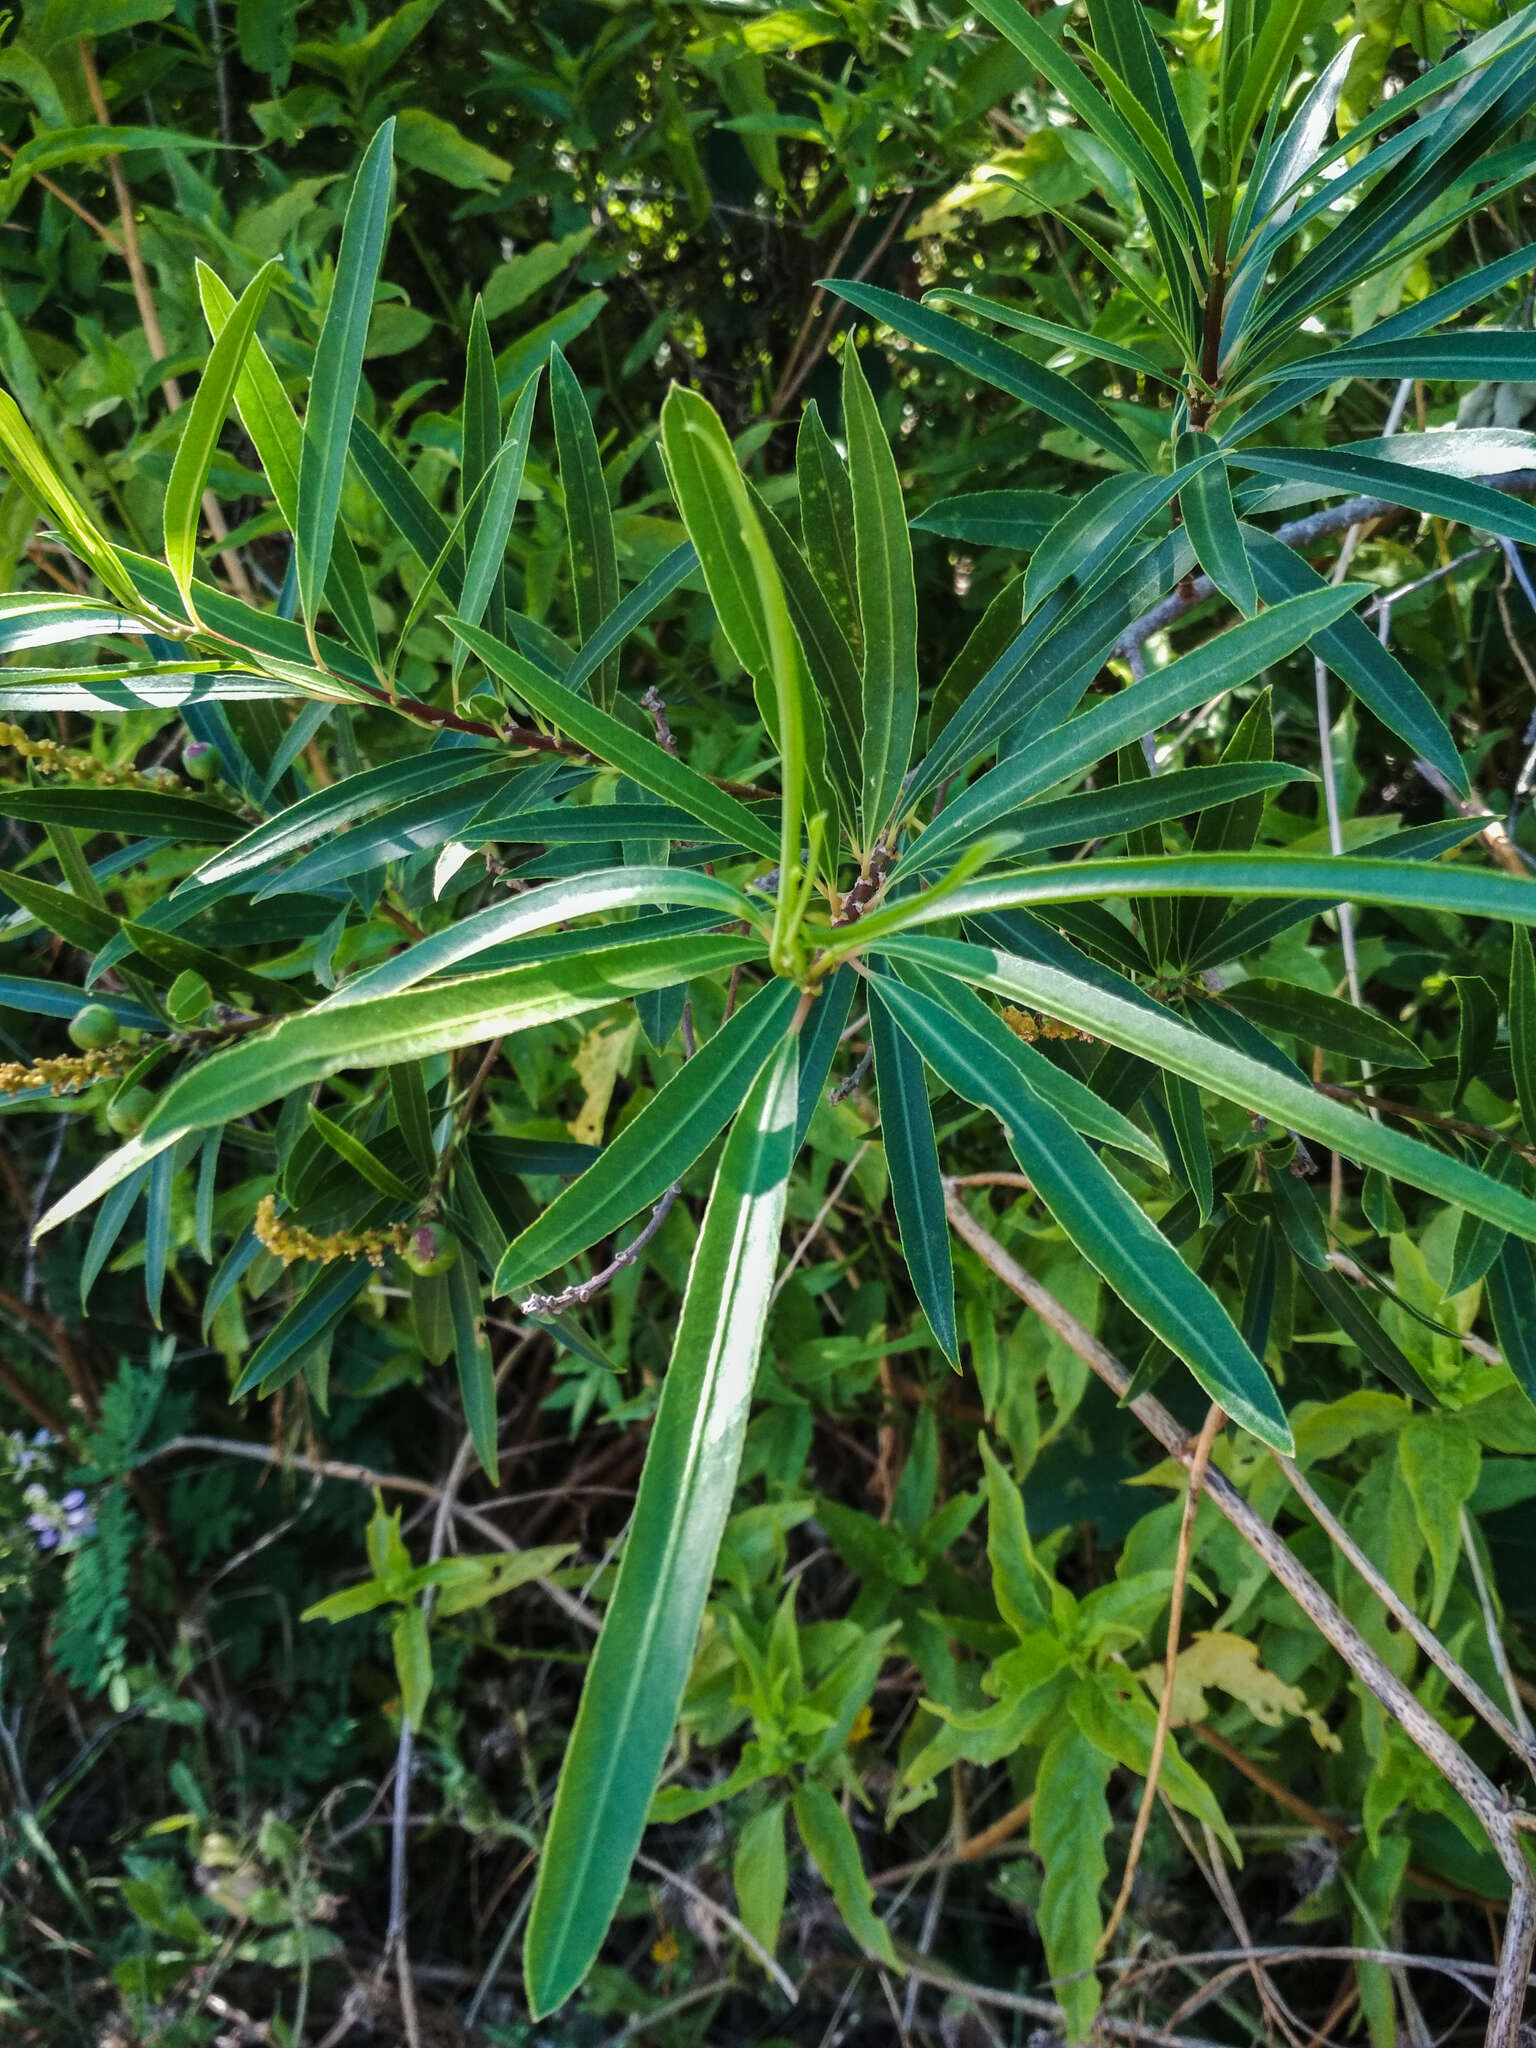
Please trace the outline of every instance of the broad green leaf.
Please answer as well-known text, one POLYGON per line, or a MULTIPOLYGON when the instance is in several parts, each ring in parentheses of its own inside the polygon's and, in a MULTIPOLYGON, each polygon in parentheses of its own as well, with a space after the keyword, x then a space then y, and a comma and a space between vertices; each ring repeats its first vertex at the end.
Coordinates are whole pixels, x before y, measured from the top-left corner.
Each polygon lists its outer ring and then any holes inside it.
POLYGON ((1260 978, 1242 981, 1222 990, 1219 999, 1266 1029, 1356 1059, 1404 1068, 1424 1065, 1424 1056, 1402 1032, 1370 1011, 1294 983, 1260 978))
POLYGON ((776 1952, 788 1887, 788 1873, 785 1840, 785 1801, 779 1798, 752 1816, 742 1828, 733 1857, 732 1878, 738 1914, 744 1925, 770 1956, 776 1952))
MULTIPOLYGON (((1229 478, 1224 463, 1217 458, 1198 468, 1181 492, 1180 505, 1198 560, 1209 579, 1246 618, 1256 615, 1258 596, 1240 525, 1233 507, 1229 478)), ((1204 432, 1189 432, 1179 437, 1178 460, 1181 465, 1193 465, 1200 456, 1219 456, 1216 442, 1204 432)))
POLYGON ((620 769, 645 790, 682 808, 728 840, 774 858, 780 845, 776 833, 740 802, 649 740, 544 674, 517 652, 464 622, 451 619, 450 628, 484 664, 538 714, 599 759, 620 769))
POLYGON ((991 1046, 944 1004, 899 984, 881 983, 883 996, 926 1062, 955 1092, 997 1114, 1022 1171, 1073 1245, 1156 1336, 1183 1358, 1203 1387, 1238 1422, 1274 1448, 1287 1451, 1291 1440, 1284 1412, 1262 1368, 1209 1288, 1192 1272, 1094 1152, 1049 1105, 999 1062, 991 1046))
POLYGON ((747 1002, 683 1065, 581 1175, 556 1196, 506 1249, 496 1273, 495 1293, 515 1297, 546 1274, 560 1268, 654 1202, 694 1163, 728 1122, 787 1029, 799 993, 792 984, 777 979, 747 1002))
POLYGON ((863 1949, 878 1962, 893 1970, 899 1966, 887 1927, 874 1911, 874 1895, 864 1870, 852 1825, 825 1785, 816 1779, 807 1779, 793 1794, 792 1803, 796 1824, 807 1852, 826 1882, 843 1921, 863 1949))
POLYGON ((168 792, 88 786, 49 788, 0 785, 0 815, 46 825, 61 825, 84 834, 117 833, 134 837, 171 839, 192 845, 220 845, 242 836, 242 822, 224 807, 198 798, 168 792))
POLYGON ((617 1581, 571 1733, 542 1854, 526 1937, 525 1966, 530 2010, 541 2018, 565 2003, 594 1961, 621 1896, 676 1719, 732 1498, 777 1258, 792 1149, 796 1088, 796 1043, 788 1038, 753 1086, 724 1149, 697 1246, 617 1581))
POLYGON ((955 1312, 953 1269, 943 1187, 922 1059, 872 984, 869 993, 870 1021, 880 1113, 880 1135, 889 1174, 903 1257, 937 1343, 952 1365, 959 1368, 959 1341, 955 1312))
POLYGON ((1069 1713, 1058 1715, 1038 1765, 1030 1824, 1030 1844, 1042 1861, 1044 1875, 1037 1914, 1048 1968, 1065 2015, 1069 2039, 1087 2041, 1100 2001, 1100 1989, 1094 1970, 1103 1923, 1099 1895, 1109 1870, 1104 1846, 1112 1823, 1105 1791, 1114 1761, 1089 1739, 1069 1713))
POLYGON ((66 942, 93 954, 119 934, 119 921, 110 912, 61 888, 12 872, 0 873, 0 896, 6 896, 66 942))
POLYGON ((579 959, 464 978, 426 990, 383 997, 339 1011, 315 1010, 210 1056, 164 1093, 142 1136, 147 1142, 232 1120, 338 1072, 420 1059, 599 1007, 677 979, 730 966, 760 954, 760 942, 730 938, 699 937, 618 947, 589 962, 579 959))
POLYGON ((1398 1438, 1398 1461, 1433 1568, 1433 1583, 1426 1621, 1434 1628, 1439 1622, 1450 1593, 1461 1548, 1461 1514, 1475 1490, 1481 1467, 1481 1448, 1472 1432, 1450 1425, 1439 1416, 1419 1416, 1409 1421, 1398 1438))
POLYGON ((343 227, 341 247, 330 299, 315 356, 304 424, 294 534, 302 609, 313 631, 326 582, 345 475, 351 427, 357 408, 364 351, 392 202, 394 117, 389 117, 374 135, 359 166, 343 227))
MULTIPOLYGON (((579 633, 583 641, 590 639, 619 604, 619 581, 612 511, 599 448, 587 400, 558 345, 550 352, 550 381, 561 488, 564 498, 574 599, 579 633)), ((599 665, 594 676, 594 699, 604 709, 610 708, 618 691, 617 656, 609 655, 599 665)))
POLYGON ((761 910, 740 892, 712 876, 683 869, 639 866, 555 881, 479 911, 410 946, 374 968, 348 981, 318 1008, 327 1012, 413 987, 428 976, 439 975, 494 946, 589 915, 674 902, 719 911, 721 921, 759 918, 761 910))
MULTIPOLYGON (((1058 588, 1071 581, 1082 589, 1095 585, 1146 524, 1162 511, 1192 477, 1180 470, 1170 475, 1153 477, 1136 474, 1115 474, 1098 482, 1060 514, 1031 557, 1026 577, 1025 614, 1031 614, 1058 588)), ((1197 458, 1208 466, 1211 457, 1197 458)))
POLYGON ((813 400, 805 408, 795 447, 802 550, 821 591, 831 609, 855 658, 862 661, 852 493, 847 467, 823 425, 817 404, 813 400))
POLYGON ((275 258, 260 268, 217 335, 188 411, 164 496, 165 555, 189 612, 194 617, 192 582, 202 501, 220 435, 277 267, 275 258))
POLYGON ((1362 586, 1344 585, 1272 606, 1255 619, 1244 621, 1107 700, 1103 700, 1054 733, 1027 743, 979 778, 920 834, 913 851, 925 867, 995 826, 1029 798, 1066 779, 1177 716, 1252 677, 1299 648, 1361 599, 1362 586))
POLYGON ((994 1452, 984 1433, 977 1438, 986 1478, 988 1505, 988 1557, 994 1598, 1001 1616, 1022 1642, 1035 1631, 1052 1627, 1052 1616, 1044 1596, 1049 1581, 1036 1562, 1028 1531, 1023 1499, 1012 1478, 994 1452))
POLYGON ((848 446, 862 650, 861 813, 865 845, 873 844, 898 798, 909 761, 917 714, 917 607, 911 548, 896 465, 855 347, 849 343, 843 355, 842 396, 848 446))
POLYGON ((1053 967, 960 942, 903 936, 884 942, 881 950, 1032 1005, 1165 1068, 1304 1137, 1313 1138, 1355 1160, 1481 1216, 1507 1230, 1536 1243, 1536 1202, 1449 1156, 1368 1117, 1257 1060, 1201 1034, 1160 1006, 1135 1004, 1053 967))
POLYGON ((498 1477, 496 1394, 493 1362, 483 1316, 479 1279, 469 1252, 461 1245, 458 1258, 447 1276, 457 1373, 466 1422, 482 1469, 494 1486, 498 1477))
POLYGON ((827 280, 828 289, 890 328, 1061 423, 1078 431, 1137 470, 1148 467, 1140 450, 1109 413, 1060 375, 1034 364, 1019 352, 945 314, 878 287, 847 281, 827 280))
POLYGON ((1529 1142, 1536 1143, 1536 968, 1530 934, 1513 930, 1509 989, 1508 1014, 1511 1060, 1522 1124, 1529 1142))
MULTIPOLYGON (((1434 516, 1462 522, 1524 544, 1536 544, 1536 509, 1469 477, 1402 459, 1389 459, 1372 451, 1383 444, 1369 444, 1314 450, 1238 447, 1228 453, 1234 465, 1288 482, 1294 480, 1319 485, 1325 493, 1345 495, 1362 492, 1434 516)), ((1447 444, 1424 452, 1456 458, 1458 435, 1406 436, 1409 442, 1421 440, 1447 444)))

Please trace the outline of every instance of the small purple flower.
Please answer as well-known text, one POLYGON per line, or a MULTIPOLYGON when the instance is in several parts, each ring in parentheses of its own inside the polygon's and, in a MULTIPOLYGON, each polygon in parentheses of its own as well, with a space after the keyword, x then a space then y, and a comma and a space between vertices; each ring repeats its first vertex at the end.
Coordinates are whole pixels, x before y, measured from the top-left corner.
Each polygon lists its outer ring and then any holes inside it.
POLYGON ((40 1551, 47 1552, 58 1546, 60 1539, 59 1532, 51 1526, 43 1528, 37 1535, 37 1547, 40 1551))
POLYGON ((59 1506, 68 1513, 75 1512, 86 1505, 86 1493, 81 1488, 73 1488, 66 1492, 59 1501, 59 1506))

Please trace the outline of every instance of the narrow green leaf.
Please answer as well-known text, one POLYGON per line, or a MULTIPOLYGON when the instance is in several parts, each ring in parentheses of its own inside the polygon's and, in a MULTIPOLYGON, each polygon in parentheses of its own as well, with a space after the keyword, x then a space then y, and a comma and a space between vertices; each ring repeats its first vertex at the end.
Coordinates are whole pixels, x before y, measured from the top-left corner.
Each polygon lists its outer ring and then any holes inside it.
POLYGON ((305 419, 297 489, 297 514, 294 535, 302 609, 313 631, 330 563, 375 286, 384 249, 393 189, 393 115, 377 130, 359 166, 343 227, 341 247, 329 303, 316 352, 305 419))
POLYGON ((955 1312, 953 1266, 938 1153, 921 1057, 871 984, 869 1002, 880 1117, 880 1135, 888 1167, 903 1256, 937 1343, 952 1365, 959 1367, 959 1340, 955 1312))
MULTIPOLYGON (((502 598, 503 565, 510 531, 521 490, 537 393, 537 379, 531 380, 522 393, 504 439, 482 479, 477 483, 465 532, 471 543, 459 609, 468 622, 477 624, 484 618, 490 631, 499 635, 505 627, 505 608, 502 598)), ((454 652, 453 676, 456 680, 465 652, 461 644, 454 652)))
POLYGON ((1486 1274, 1488 1300, 1495 1333, 1506 1362, 1530 1400, 1536 1403, 1536 1270, 1529 1245, 1512 1237, 1506 1239, 1486 1274))
POLYGON ((1198 1088, 1182 1077, 1170 1073, 1163 1076, 1164 1095, 1185 1179, 1197 1202, 1201 1223, 1210 1222, 1214 1201, 1212 1158, 1198 1088))
POLYGON ((1022 1171, 1073 1245, 1155 1335, 1183 1358, 1203 1387, 1236 1421, 1276 1449, 1286 1450, 1291 1440, 1284 1412, 1266 1375, 1210 1289, 1190 1269, 1097 1156, 1060 1115, 997 1060, 991 1048, 946 1005, 901 985, 882 983, 883 995, 929 1066, 959 1094, 997 1114, 1022 1171))
POLYGON ((671 1362, 666 1376, 615 1590, 588 1673, 566 1754, 539 1868, 526 1941, 525 1962, 530 2010, 540 2019, 562 2005, 588 1972, 619 1902, 673 1729, 733 1493, 777 1257, 792 1150, 796 1089, 796 1043, 788 1038, 754 1085, 726 1144, 695 1251, 671 1362))
POLYGON ((373 1275, 367 1260, 358 1257, 322 1266, 298 1300, 279 1320, 249 1357, 229 1398, 233 1403, 266 1384, 271 1393, 301 1370, 306 1353, 334 1327, 373 1275))
POLYGON ((495 1293, 515 1297, 545 1275, 561 1267, 659 1199, 701 1155, 727 1123, 785 1033, 799 994, 792 984, 777 979, 746 1002, 667 1082, 587 1169, 556 1196, 506 1249, 495 1276, 495 1293))
POLYGON ((780 1798, 750 1817, 742 1828, 733 1858, 732 1879, 739 1915, 748 1930, 770 1956, 776 1952, 788 1887, 788 1873, 785 1843, 785 1801, 780 1798))
POLYGON ((903 936, 884 943, 882 950, 1030 1004, 1264 1116, 1282 1127, 1336 1149, 1346 1156, 1472 1212, 1531 1241, 1536 1241, 1536 1202, 1444 1154, 1313 1090, 1310 1086, 1197 1031, 1162 1007, 1133 1003, 1053 967, 960 942, 903 936))
POLYGON ((483 1317, 479 1278, 469 1252, 461 1245, 458 1259, 447 1275, 456 1364, 465 1418, 480 1465, 494 1486, 499 1470, 494 1367, 483 1317))
POLYGON ((59 528, 76 552, 97 574, 113 597, 131 610, 143 605, 123 560, 80 499, 44 453, 12 397, 0 391, 0 443, 15 481, 58 522, 59 528))
POLYGON ((1034 364, 1017 351, 949 316, 881 288, 849 281, 827 280, 827 288, 883 324, 1059 422, 1085 434, 1093 444, 1115 454, 1138 472, 1148 467, 1141 450, 1104 408, 1056 373, 1034 364))
MULTIPOLYGON (((1180 387, 1176 373, 1159 364, 1140 350, 1129 348, 1094 333, 1041 318, 1026 310, 966 289, 937 288, 923 294, 923 304, 963 306, 1016 331, 1032 335, 1085 358, 1109 362, 1154 381, 1180 387)), ((1053 494, 1020 492, 1022 498, 1040 496, 1054 506, 1053 494)))
POLYGON ((512 649, 462 621, 449 620, 450 629, 534 711, 596 757, 621 770, 653 794, 684 809, 726 839, 772 858, 779 853, 778 835, 741 803, 660 747, 549 677, 512 649))
POLYGON ((465 978, 426 990, 384 997, 339 1011, 314 1010, 212 1055, 166 1090, 142 1136, 147 1143, 236 1118, 341 1071, 415 1060, 606 1005, 645 990, 761 955, 761 941, 702 936, 615 948, 589 961, 577 959, 465 978))
POLYGON ((1258 978, 1237 983, 1221 991, 1220 999, 1264 1028, 1355 1059, 1402 1067, 1424 1065, 1424 1056, 1406 1035, 1368 1010, 1294 983, 1258 978))
POLYGON ((712 876, 669 867, 637 866, 554 881, 509 901, 493 904, 410 946, 338 989, 320 1008, 327 1012, 414 987, 427 977, 442 974, 492 947, 596 913, 676 903, 718 910, 721 921, 758 918, 760 911, 744 894, 712 876))
POLYGON ((621 644, 624 639, 656 611, 668 595, 681 586, 698 567, 698 557, 690 540, 677 546, 638 583, 579 650, 561 678, 567 688, 575 692, 621 644))
MULTIPOLYGON (((239 417, 255 448, 273 497, 291 533, 297 522, 297 489, 303 437, 299 419, 278 375, 258 340, 253 338, 245 352, 234 387, 234 401, 239 417)), ((343 525, 337 527, 326 585, 327 600, 343 629, 376 671, 381 666, 377 632, 366 581, 356 550, 343 525)), ((199 259, 195 266, 200 299, 209 331, 218 340, 235 310, 235 299, 220 278, 199 259)), ((190 605, 196 596, 183 593, 190 605)))
POLYGON ((8 871, 0 876, 0 896, 9 897, 27 913, 67 942, 93 954, 119 934, 119 921, 109 911, 55 886, 8 871))
POLYGON ((417 1194, 364 1144, 314 1105, 307 1110, 310 1126, 358 1175, 379 1192, 395 1201, 413 1204, 417 1201, 417 1194))
POLYGON ((140 1167, 110 1191, 104 1199, 81 1262, 79 1278, 80 1306, 84 1315, 92 1287, 115 1248, 130 1215, 149 1178, 150 1167, 140 1167))
POLYGON ((1360 600, 1364 587, 1345 584, 1271 606, 1256 618, 1240 623, 1107 700, 1101 700, 1059 730, 1027 742, 982 776, 928 825, 915 843, 914 856, 925 867, 992 829, 1026 801, 1216 695, 1246 681, 1305 644, 1360 600))
POLYGON ((849 341, 843 356, 842 397, 848 445, 862 651, 862 820, 866 843, 874 842, 898 797, 909 761, 917 711, 917 609, 912 556, 897 468, 855 347, 849 341))
POLYGON ((856 660, 862 662, 863 652, 859 612, 852 490, 846 465, 822 422, 818 405, 813 400, 805 407, 795 447, 802 550, 856 660))
MULTIPOLYGON (((595 430, 585 396, 563 353, 557 346, 550 352, 550 382, 561 487, 564 499, 576 615, 581 640, 588 640, 617 608, 620 592, 612 510, 595 430)), ((612 706, 619 683, 617 655, 605 656, 593 676, 595 701, 605 710, 612 706)))
POLYGON ((220 845, 243 836, 243 823, 227 809, 202 799, 165 792, 89 787, 37 788, 0 786, 0 815, 46 825, 59 825, 88 835, 103 832, 139 838, 173 839, 189 845, 220 845))
POLYGON ((420 1061, 403 1061, 387 1069, 391 1099, 397 1124, 417 1166, 429 1179, 436 1170, 437 1160, 430 1110, 422 1067, 420 1061))
POLYGON ((193 618, 192 579, 202 501, 220 435, 278 263, 272 258, 258 271, 217 336, 188 411, 165 492, 164 507, 165 556, 193 618))
MULTIPOLYGON (((1209 579, 1246 618, 1256 615, 1258 598, 1241 528, 1233 507, 1230 484, 1225 464, 1215 459, 1197 469, 1181 493, 1180 505, 1198 560, 1209 579)), ((1187 432, 1179 438, 1177 458, 1181 465, 1193 465, 1200 456, 1220 455, 1216 442, 1205 432, 1187 432)))
MULTIPOLYGON (((1256 841, 1264 810, 1262 794, 1234 795, 1233 799, 1202 812, 1193 835, 1193 852, 1250 851, 1256 841)), ((1240 776, 1273 762, 1274 748, 1270 690, 1263 690, 1239 721, 1222 753, 1219 772, 1240 776)), ((1173 922, 1173 952, 1176 959, 1187 960, 1207 935, 1219 926, 1227 907, 1223 898, 1211 898, 1201 902, 1184 899, 1177 905, 1173 922)), ((1166 775, 1156 778, 1154 784, 1171 779, 1166 775)))
POLYGON ((851 1824, 825 1785, 816 1779, 805 1780, 795 1792, 792 1801, 796 1824, 807 1852, 824 1878, 846 1926, 866 1952, 888 1968, 900 1968, 888 1929, 874 1910, 874 1895, 864 1870, 851 1824))
MULTIPOLYGON (((430 571, 451 539, 450 526, 386 444, 358 414, 350 423, 350 450, 359 471, 396 531, 412 550, 422 568, 430 571)), ((461 548, 450 546, 439 579, 450 602, 457 603, 462 588, 463 560, 461 548)))
POLYGON ((1510 1046, 1516 1093, 1523 1127, 1529 1141, 1536 1144, 1536 968, 1530 934, 1513 931, 1508 1008, 1510 1046))

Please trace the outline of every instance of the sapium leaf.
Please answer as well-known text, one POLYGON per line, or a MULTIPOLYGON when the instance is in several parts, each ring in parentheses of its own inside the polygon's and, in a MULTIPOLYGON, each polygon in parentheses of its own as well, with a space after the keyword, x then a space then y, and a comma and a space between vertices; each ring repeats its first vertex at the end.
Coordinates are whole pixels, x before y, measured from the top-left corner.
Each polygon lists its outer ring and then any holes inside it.
POLYGON ((573 1183, 562 1190, 506 1249, 496 1273, 495 1293, 516 1296, 541 1277, 562 1266, 655 1201, 694 1163, 729 1120, 786 1030, 799 995, 793 985, 778 979, 746 1001, 680 1068, 573 1183))
POLYGON ((701 1230, 614 1593, 588 1672, 566 1753, 539 1867, 526 1940, 525 1963, 530 2010, 541 2018, 563 2004, 588 1972, 619 1903, 675 1722, 734 1489, 777 1256, 792 1150, 796 1089, 796 1046, 787 1038, 754 1084, 727 1141, 701 1230))
POLYGON ((761 953, 760 941, 702 936, 615 948, 588 962, 580 958, 460 979, 430 989, 386 996, 339 1011, 318 1009, 212 1055, 183 1076, 161 1098, 142 1136, 148 1141, 232 1120, 340 1071, 418 1059, 603 1006, 645 989, 741 962, 761 953))
POLYGON ((778 852, 778 835, 742 803, 666 752, 659 744, 636 733, 609 714, 548 677, 517 652, 463 621, 449 620, 451 630, 532 709, 598 758, 621 770, 653 794, 685 810, 728 840, 773 858, 778 852))
POLYGON ((903 935, 882 942, 883 952, 1021 1000, 1195 1082, 1200 1087, 1268 1117, 1283 1128, 1333 1147, 1348 1157, 1477 1214, 1529 1240, 1536 1241, 1536 1201, 1449 1156, 1349 1108, 1268 1065, 1201 1034, 1163 1007, 1133 1003, 1051 966, 955 941, 903 935))
POLYGON ((393 190, 393 141, 395 122, 391 115, 373 135, 359 167, 343 226, 341 247, 329 303, 316 352, 303 430, 294 536, 301 601, 306 619, 314 626, 329 569, 374 294, 385 242, 393 190))
POLYGON ((861 816, 866 844, 874 842, 899 794, 908 765, 917 716, 917 607, 912 554, 897 468, 855 346, 847 346, 843 356, 842 396, 849 455, 862 657, 861 816))
POLYGON ((1034 364, 1019 352, 949 316, 879 287, 845 280, 826 280, 827 288, 900 334, 1088 437, 1093 444, 1110 451, 1138 471, 1148 467, 1142 452, 1108 412, 1059 374, 1034 364))
POLYGON ((872 984, 869 993, 871 1030, 880 1113, 880 1130, 905 1262, 939 1348, 957 1369, 959 1365, 959 1341, 955 1312, 953 1268, 943 1186, 921 1057, 872 984))
POLYGON ((992 1048, 946 1005, 897 983, 882 984, 882 993, 925 1060, 950 1087, 998 1115, 1022 1171, 1073 1245, 1153 1332, 1184 1359, 1203 1387, 1237 1421, 1275 1449, 1288 1450, 1291 1440, 1285 1414, 1263 1370, 1209 1288, 1189 1268, 1097 1156, 1060 1115, 996 1058, 992 1048))
MULTIPOLYGON (((588 641, 619 606, 619 580, 613 516, 597 440, 585 395, 558 345, 550 352, 550 382, 561 488, 564 497, 572 580, 578 629, 583 641, 588 641)), ((618 688, 618 663, 613 653, 601 659, 594 674, 594 698, 605 709, 611 707, 618 688)))

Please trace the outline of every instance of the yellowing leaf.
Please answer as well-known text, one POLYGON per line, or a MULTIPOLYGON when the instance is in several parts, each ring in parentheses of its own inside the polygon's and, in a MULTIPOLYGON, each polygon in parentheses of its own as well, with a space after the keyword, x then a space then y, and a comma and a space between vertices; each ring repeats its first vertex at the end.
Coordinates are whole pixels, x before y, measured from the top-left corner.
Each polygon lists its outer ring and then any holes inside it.
POLYGON ((573 1062, 575 1071, 585 1090, 585 1100, 576 1118, 567 1126, 574 1140, 587 1145, 601 1145, 606 1115, 617 1080, 630 1063, 639 1028, 638 1019, 614 1031, 596 1027, 586 1034, 573 1062))
MULTIPOLYGON (((1257 1646, 1246 1639, 1224 1631, 1199 1632, 1178 1657, 1175 1674, 1172 1725, 1176 1727, 1203 1721, 1208 1717, 1207 1688, 1214 1687, 1241 1701, 1266 1726, 1279 1726, 1287 1716, 1304 1716, 1319 1747, 1337 1752, 1342 1744, 1320 1715, 1309 1709, 1304 1693, 1261 1665, 1257 1646)), ((1153 1662, 1143 1672, 1155 1697, 1161 1698, 1164 1665, 1153 1662)))

